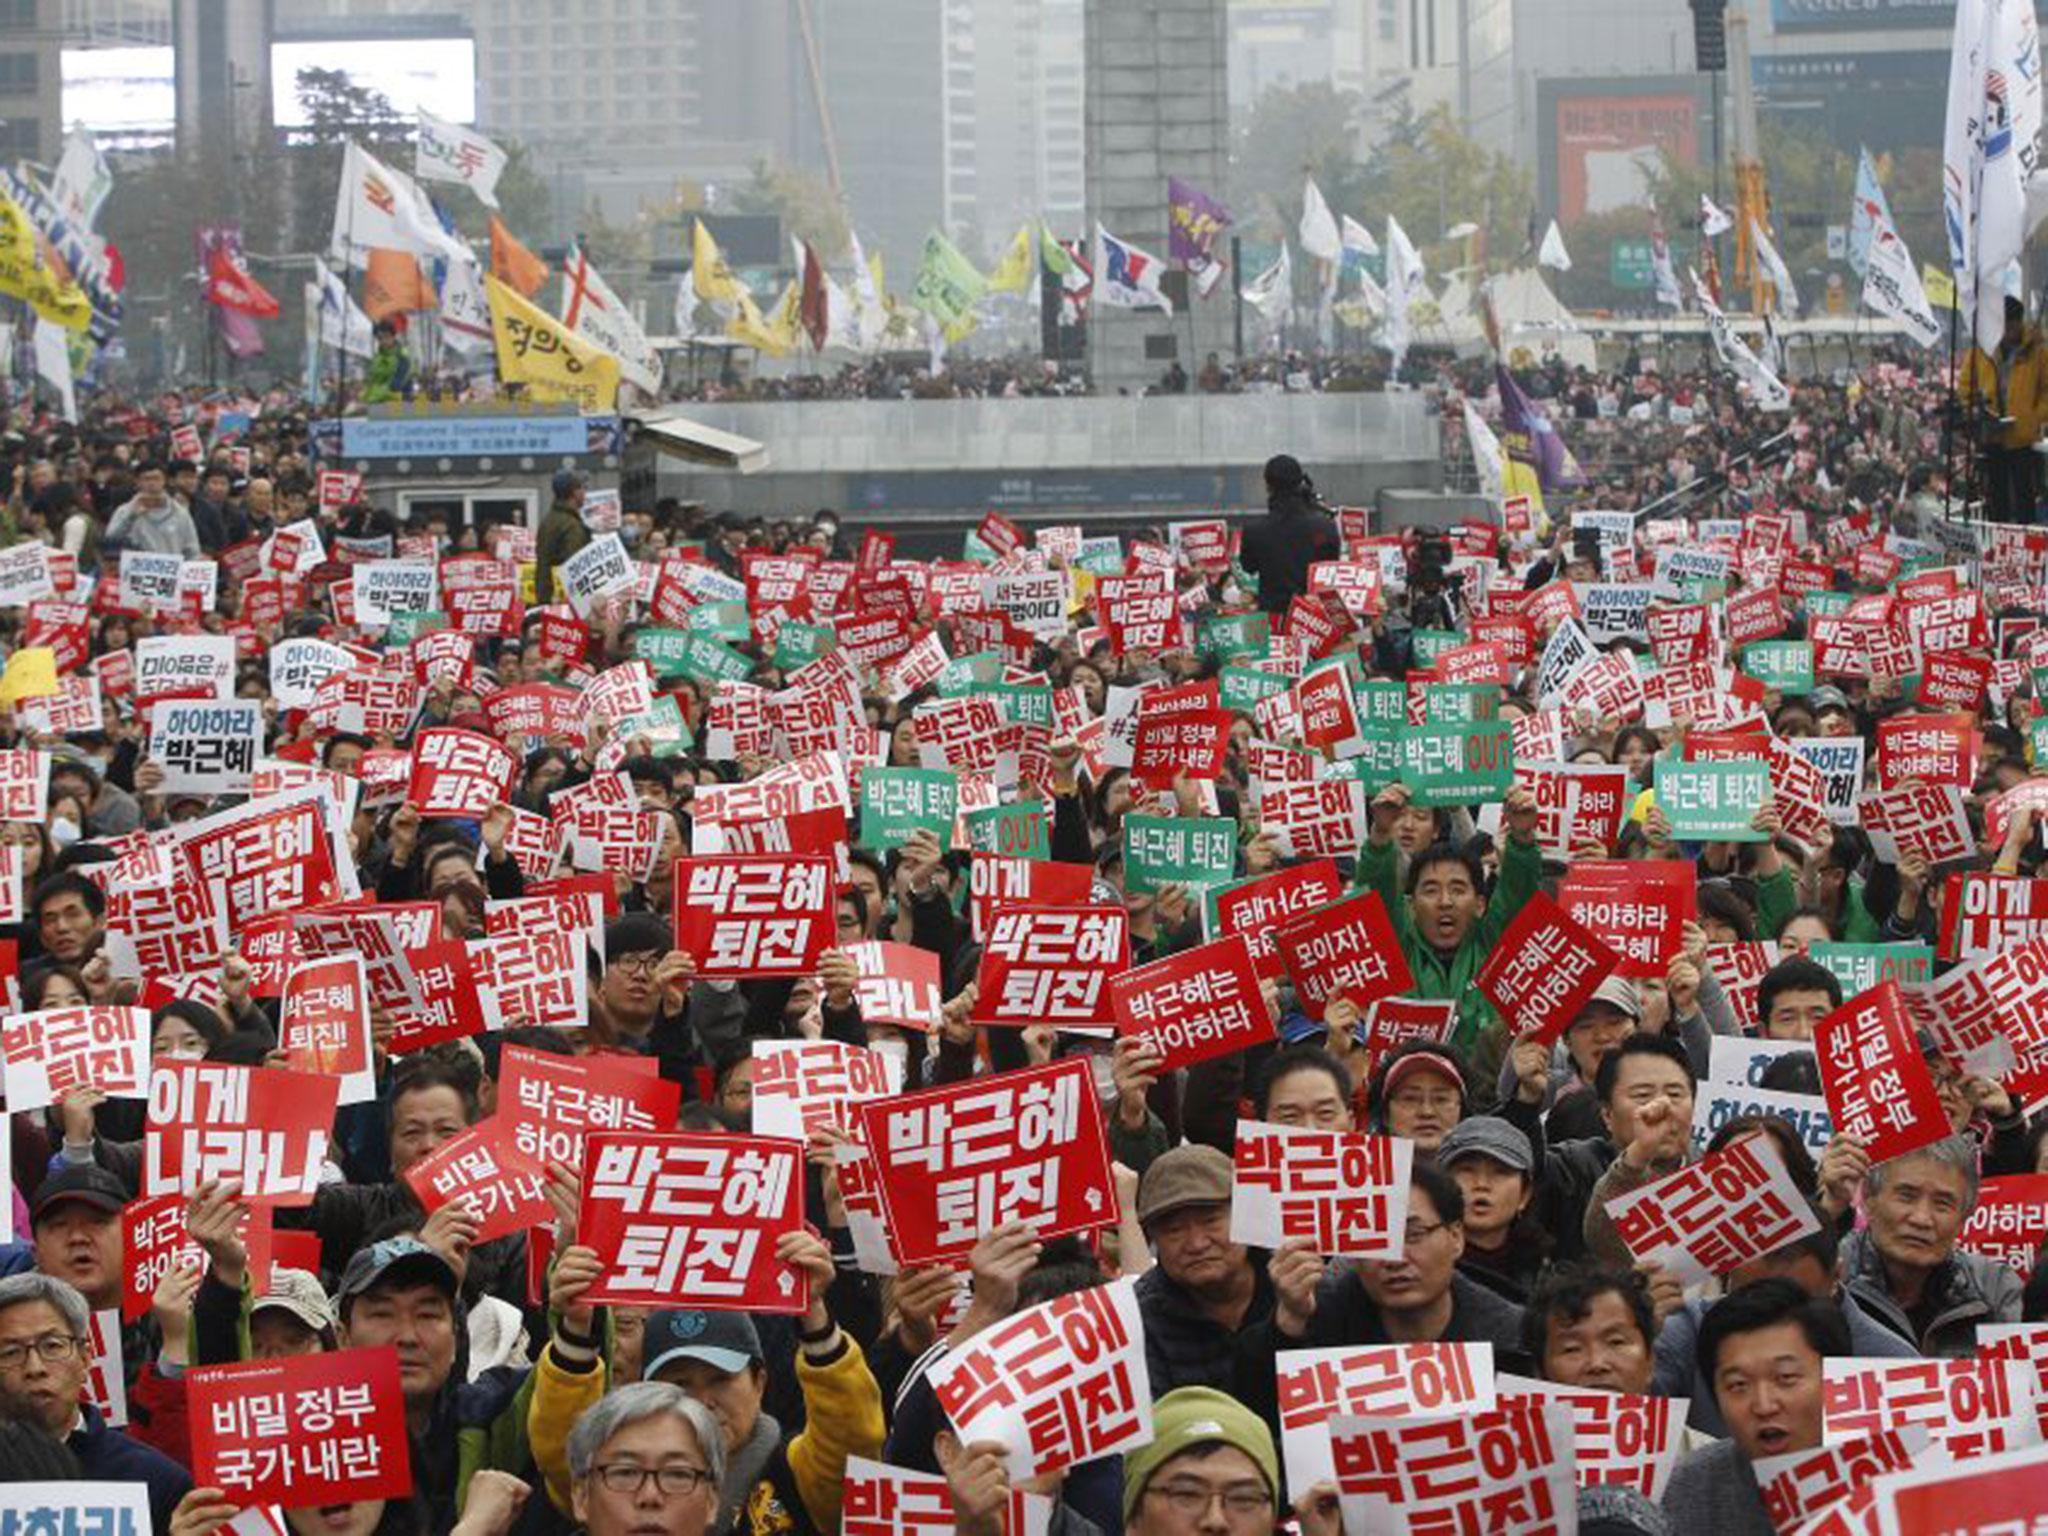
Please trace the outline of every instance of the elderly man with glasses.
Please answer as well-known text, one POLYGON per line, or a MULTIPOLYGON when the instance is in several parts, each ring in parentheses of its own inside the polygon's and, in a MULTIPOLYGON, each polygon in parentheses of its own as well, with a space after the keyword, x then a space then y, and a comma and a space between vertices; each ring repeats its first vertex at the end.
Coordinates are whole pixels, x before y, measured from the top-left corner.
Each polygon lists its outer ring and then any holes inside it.
POLYGON ((672 1384, 644 1381, 609 1392, 580 1417, 568 1440, 567 1452, 574 1517, 588 1536, 652 1536, 706 1536, 719 1510, 719 1489, 725 1474, 725 1444, 711 1411, 672 1384))
POLYGON ((85 1399, 93 1359, 90 1310, 84 1297, 68 1282, 40 1273, 23 1273, 0 1280, 0 1414, 30 1424, 69 1447, 86 1479, 143 1483, 147 1488, 155 1529, 168 1531, 173 1511, 192 1483, 185 1470, 157 1451, 108 1426, 98 1408, 85 1399))

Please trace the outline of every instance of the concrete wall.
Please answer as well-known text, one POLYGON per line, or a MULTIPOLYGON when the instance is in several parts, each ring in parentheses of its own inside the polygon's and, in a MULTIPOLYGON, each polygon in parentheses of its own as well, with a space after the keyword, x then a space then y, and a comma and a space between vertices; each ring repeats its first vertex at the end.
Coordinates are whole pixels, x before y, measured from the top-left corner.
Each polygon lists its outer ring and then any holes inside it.
POLYGON ((1262 506, 1259 469, 1273 452, 1298 456, 1332 504, 1371 505, 1384 489, 1441 487, 1439 422, 1412 393, 1309 396, 1215 396, 703 405, 691 411, 691 419, 766 443, 772 469, 749 477, 701 470, 664 458, 658 467, 658 493, 700 500, 714 507, 779 514, 833 506, 853 522, 883 526, 952 525, 994 507, 1025 523, 1083 520, 1102 527, 1200 511, 1262 506))

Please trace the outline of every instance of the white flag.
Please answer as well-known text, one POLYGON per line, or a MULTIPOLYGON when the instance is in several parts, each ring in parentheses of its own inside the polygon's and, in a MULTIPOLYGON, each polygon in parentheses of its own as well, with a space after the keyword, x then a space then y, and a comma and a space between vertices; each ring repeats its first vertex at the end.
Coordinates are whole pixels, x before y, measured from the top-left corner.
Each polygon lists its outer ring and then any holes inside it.
POLYGON ((887 330, 888 313, 857 233, 849 229, 849 241, 854 269, 852 294, 857 308, 862 353, 875 351, 887 330))
POLYGON ((1159 259, 1112 235, 1098 222, 1095 230, 1094 253, 1095 284, 1093 298, 1097 304, 1110 307, 1135 309, 1157 307, 1172 315, 1172 304, 1158 287, 1165 267, 1159 259))
POLYGON ((1751 234, 1757 262, 1775 290, 1775 308, 1788 318, 1796 317, 1799 311, 1799 300, 1790 272, 1764 230, 1756 220, 1751 220, 1751 234))
POLYGON ((1499 440, 1468 397, 1463 402, 1464 422, 1479 478, 1482 493, 1499 506, 1504 496, 1505 474, 1505 457, 1499 440))
POLYGON ((1682 310, 1684 306, 1681 292, 1674 271, 1667 240, 1660 228, 1652 233, 1652 257, 1656 299, 1661 305, 1682 310))
POLYGON ((68 346, 68 334, 62 326, 37 316, 35 320, 33 347, 37 373, 56 391, 60 401, 61 414, 67 422, 77 423, 78 417, 68 346))
POLYGON ((1920 346, 1932 348, 1941 341, 1942 329, 1935 318, 1916 267, 1905 244, 1894 229, 1887 226, 1875 229, 1867 251, 1863 305, 1900 323, 1920 346))
POLYGON ((1961 0, 1956 9, 1944 139, 1944 213, 1960 310, 1973 318, 1974 334, 1984 344, 2001 333, 2007 269, 2020 255, 2026 236, 2028 191, 2036 167, 2042 107, 2038 34, 2031 0, 1961 0))
POLYGON ((1700 198, 1701 235, 1711 240, 1733 228, 1733 219, 1728 213, 1718 207, 1703 193, 1700 198))
POLYGON ((1696 297, 1707 320, 1711 341, 1718 358, 1750 391, 1759 409, 1775 412, 1789 410, 1792 395, 1775 373, 1732 333, 1724 313, 1714 301, 1695 272, 1688 271, 1696 297))
POLYGON ((347 145, 339 182, 330 256, 337 263, 365 267, 370 248, 392 248, 463 263, 475 261, 474 253, 455 236, 444 230, 424 191, 410 178, 385 166, 353 142, 347 145))
POLYGON ((566 255, 563 272, 563 305, 561 316, 565 327, 618 358, 621 377, 650 395, 659 395, 662 378, 662 361, 633 315, 578 248, 572 245, 566 255))
POLYGON ((314 284, 319 293, 320 338, 322 347, 367 358, 375 351, 372 325, 367 316, 353 301, 340 277, 316 258, 314 262, 314 284))
POLYGON ((67 221, 82 235, 90 231, 113 185, 112 175, 91 134, 81 130, 72 132, 64 139, 63 152, 49 186, 49 195, 67 221))
POLYGON ((421 109, 419 117, 415 174, 422 180, 456 182, 468 186, 487 207, 499 208, 494 189, 507 161, 506 153, 483 135, 471 129, 444 121, 421 109))
POLYGON ((870 349, 863 333, 861 308, 851 292, 825 272, 823 278, 826 299, 827 329, 825 350, 835 349, 860 354, 870 349))
POLYGON ((443 337, 450 347, 467 355, 495 351, 495 336, 488 299, 476 264, 450 262, 445 265, 441 282, 439 315, 443 337))
POLYGON ((1366 258, 1379 254, 1380 246, 1368 228, 1348 214, 1341 220, 1341 234, 1343 250, 1366 258))
POLYGON ((1292 302, 1292 277, 1290 248, 1283 242, 1278 258, 1243 286, 1242 295, 1245 302, 1256 310, 1270 327, 1278 327, 1283 324, 1292 302))
POLYGON ((1557 222, 1553 219, 1550 223, 1542 241, 1538 258, 1539 264, 1561 272, 1571 271, 1572 263, 1565 246, 1557 222))
POLYGON ((1309 177, 1305 184, 1303 211, 1299 225, 1299 239, 1306 252, 1320 260, 1334 262, 1341 258, 1343 247, 1337 223, 1329 207, 1313 180, 1309 177))
POLYGON ((1424 283, 1425 271, 1420 256, 1395 217, 1390 214, 1387 223, 1386 244, 1386 314, 1381 337, 1392 353, 1397 367, 1407 348, 1409 337, 1409 309, 1424 283))

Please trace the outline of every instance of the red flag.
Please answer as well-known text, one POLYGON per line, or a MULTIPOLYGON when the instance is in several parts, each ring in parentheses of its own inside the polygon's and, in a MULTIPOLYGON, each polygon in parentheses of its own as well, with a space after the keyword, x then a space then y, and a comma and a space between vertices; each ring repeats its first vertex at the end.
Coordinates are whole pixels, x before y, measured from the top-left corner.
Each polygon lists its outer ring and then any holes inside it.
POLYGON ((266 290, 233 255, 224 243, 216 243, 209 258, 206 287, 206 300, 220 307, 257 318, 276 318, 280 312, 278 300, 266 290))
POLYGON ((812 341, 814 350, 822 351, 829 331, 829 309, 822 265, 814 248, 807 242, 801 242, 803 254, 799 315, 803 328, 812 341))

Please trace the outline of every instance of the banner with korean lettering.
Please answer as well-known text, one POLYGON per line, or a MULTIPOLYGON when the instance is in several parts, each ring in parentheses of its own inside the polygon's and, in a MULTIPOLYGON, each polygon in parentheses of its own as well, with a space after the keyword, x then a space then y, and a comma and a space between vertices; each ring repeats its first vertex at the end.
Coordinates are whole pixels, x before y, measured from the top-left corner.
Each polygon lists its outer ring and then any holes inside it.
POLYGON ((1961 872, 1945 882, 1939 953, 1943 959, 1972 959, 1992 955, 2048 935, 2048 880, 1975 871, 1961 872))
POLYGON ((1928 785, 1953 784, 1967 791, 1974 783, 1977 754, 1975 733, 1970 716, 1899 715, 1880 721, 1877 727, 1876 772, 1880 788, 1891 789, 1910 779, 1928 785))
POLYGON ((1237 873, 1238 827, 1231 818, 1131 815, 1123 817, 1125 891, 1140 894, 1154 893, 1168 883, 1193 891, 1228 881, 1237 873))
POLYGON ((1114 1225, 1118 1207, 1101 1104, 1087 1059, 1071 1056, 1040 1067, 1016 1070, 856 1106, 857 1139, 871 1150, 898 1260, 908 1266, 964 1258, 983 1234, 1006 1222, 1025 1222, 1044 1238, 1114 1225))
POLYGON ((1825 1093, 1837 1133, 1858 1138, 1873 1163, 1880 1163, 1950 1135, 1951 1127, 1927 1064, 1920 1052, 1912 1019, 1899 983, 1890 980, 1850 1000, 1821 1021, 1814 1031, 1814 1045, 1825 1093))
POLYGON ((1557 900, 1562 910, 1608 945, 1620 958, 1614 974, 1637 978, 1663 978, 1673 961, 1683 953, 1683 926, 1695 916, 1695 866, 1679 861, 1597 860, 1572 863, 1559 887, 1557 900))
POLYGON ((0 1531, 10 1536, 152 1536, 151 1488, 141 1481, 77 1480, 0 1482, 0 1531))
POLYGON ((371 1044, 369 991, 361 955, 320 959, 293 968, 283 986, 279 1045, 285 1055, 285 1065, 296 1071, 333 1076, 340 1081, 339 1104, 367 1103, 377 1098, 371 1044))
MULTIPOLYGON (((955 1508, 947 1478, 852 1455, 847 1458, 839 1536, 940 1536, 955 1529, 955 1508)), ((1048 1536, 1054 1505, 1052 1498, 1012 1488, 1000 1514, 1002 1536, 1048 1536)))
POLYGON ((414 1491, 405 1408, 397 1350, 383 1346, 189 1368, 185 1375, 194 1477, 200 1486, 222 1489, 238 1504, 300 1508, 410 1499, 414 1491))
POLYGON ((861 776, 861 808, 860 841, 863 846, 878 850, 898 846, 918 830, 928 830, 939 839, 942 850, 950 841, 958 805, 958 779, 947 769, 879 767, 865 770, 861 776))
POLYGON ((1407 1139, 1239 1121, 1234 1145, 1231 1215, 1231 1240, 1269 1250, 1292 1238, 1305 1238, 1322 1255, 1394 1261, 1403 1255, 1414 1144, 1407 1139))
POLYGON ((1655 763, 1655 803, 1670 824, 1673 840, 1684 842, 1707 841, 1759 842, 1767 836, 1752 825, 1752 818, 1772 788, 1769 765, 1758 761, 1679 762, 1660 758, 1655 763))
POLYGON ((1162 1057, 1158 1071, 1167 1072, 1274 1040, 1273 1024, 1247 938, 1231 935, 1178 953, 1113 978, 1109 986, 1119 1037, 1138 1039, 1162 1057))
POLYGON ((143 1194, 192 1193, 203 1182, 230 1179, 240 1180, 244 1202, 289 1206, 309 1205, 319 1184, 335 1115, 340 1084, 336 1078, 276 1068, 166 1058, 156 1063, 151 1075, 144 1153, 143 1194))
POLYGON ((1320 1020, 1331 1000, 1346 998, 1362 1011, 1379 998, 1405 992, 1414 982, 1385 905, 1377 892, 1365 891, 1337 903, 1288 918, 1275 933, 1276 944, 1301 1006, 1310 1018, 1320 1020))
POLYGON ((87 1006, 43 1010, 0 1017, 0 1053, 4 1053, 5 1104, 12 1113, 53 1107, 74 1091, 91 1088, 113 1098, 146 1098, 150 1073, 151 1018, 148 1010, 139 1008, 87 1006))
POLYGON ((1275 1357, 1277 1403, 1285 1477, 1290 1489, 1306 1489, 1335 1478, 1330 1425, 1342 1417, 1361 1416, 1392 1420, 1427 1419, 1491 1411, 1498 1403, 1493 1345, 1482 1342, 1433 1342, 1279 1350, 1275 1357))
POLYGON ((675 1125, 681 1101, 681 1085, 657 1075, 652 1059, 621 1056, 566 1057, 512 1045, 502 1047, 497 1113, 511 1126, 513 1145, 520 1153, 542 1164, 582 1165, 586 1135, 606 1130, 665 1131, 675 1125))
POLYGON ((1515 781, 1531 791, 1538 813, 1536 840, 1547 855, 1568 860, 1590 842, 1611 850, 1625 825, 1633 797, 1626 767, 1516 761, 1515 781))
POLYGON ((1494 1410, 1412 1423, 1343 1417, 1330 1422, 1332 1456, 1346 1531, 1567 1531, 1575 1528, 1577 1496, 1574 1473, 1576 1442, 1573 1414, 1567 1405, 1503 1397, 1494 1410))
MULTIPOLYGON (((174 1269, 202 1270, 210 1260, 187 1227, 188 1199, 180 1193, 133 1199, 122 1210, 123 1285, 120 1312, 124 1322, 133 1323, 148 1315, 158 1288, 174 1269)), ((255 1294, 263 1294, 268 1284, 272 1243, 271 1211, 265 1206, 245 1206, 237 1229, 247 1255, 247 1267, 255 1294)))
POLYGON ((414 742, 406 801, 424 816, 480 820, 499 804, 507 803, 521 770, 521 757, 495 738, 474 731, 444 727, 422 730, 414 742))
POLYGON ((1069 1029, 1110 1027, 1114 1022, 1108 983, 1129 968, 1129 920, 1123 906, 1084 905, 1080 906, 1022 906, 997 909, 984 937, 973 1017, 978 1024, 1013 1027, 1049 1024, 1069 1029))
MULTIPOLYGON (((1807 1531, 1809 1522, 1823 1515, 1854 1516, 1867 1509, 1876 1476, 1912 1466, 1927 1452, 1928 1434, 1922 1429, 1910 1427, 1842 1440, 1813 1449, 1760 1458, 1752 1463, 1766 1513, 1776 1530, 1790 1533, 1807 1531)), ((1839 1536, 1868 1530, 1868 1526, 1843 1521, 1839 1536)), ((1821 1525, 1812 1536, 1829 1536, 1829 1526, 1821 1525)), ((1945 1453, 1935 1451, 1931 1460, 1946 1460, 1945 1453)))
POLYGON ((804 1227, 804 1148, 800 1142, 752 1136, 604 1131, 587 1137, 576 1242, 596 1250, 606 1266, 586 1298, 594 1304, 709 1308, 797 1315, 809 1305, 808 1285, 800 1269, 776 1259, 777 1240, 804 1227))
POLYGON ((1959 1248, 2006 1265, 2026 1280, 2033 1273, 2042 1244, 2048 1241, 2048 1173, 2020 1173, 1983 1179, 1975 1202, 1957 1240, 1959 1248))
POLYGON ((942 1003, 941 962, 937 953, 904 943, 885 941, 866 941, 844 947, 859 973, 855 993, 863 1021, 930 1033, 940 1028, 942 1003))
POLYGON ((871 1049, 834 1040, 754 1040, 751 1044, 753 1068, 750 1125, 755 1134, 806 1141, 814 1129, 850 1127, 852 1105, 901 1093, 904 1071, 901 1062, 871 1049))
POLYGON ((1019 1313, 975 1336, 932 1366, 927 1377, 946 1419, 965 1444, 980 1441, 1003 1445, 1009 1476, 1015 1481, 1093 1460, 1148 1442, 1152 1437, 1152 1393, 1135 1280, 1126 1279, 1070 1293, 1019 1313))
POLYGON ((479 1244, 551 1222, 555 1213, 546 1195, 547 1173, 539 1161, 518 1150, 515 1127, 494 1115, 467 1128, 406 1168, 402 1178, 424 1210, 430 1213, 451 1202, 465 1205, 480 1223, 472 1241, 479 1244))
POLYGON ((149 755, 165 772, 159 789, 165 794, 225 795, 249 793, 265 733, 262 701, 252 699, 163 701, 150 712, 149 755))
POLYGON ((675 944, 694 958, 700 980, 809 975, 833 939, 833 863, 828 857, 695 857, 677 861, 673 885, 675 944))
POLYGON ((1837 1357, 1823 1361, 1823 1438, 1826 1443, 1911 1427, 1925 1429, 1936 1445, 1955 1457, 1978 1456, 2036 1442, 2040 1437, 2034 1410, 2036 1370, 2028 1361, 1979 1354, 1975 1357, 1936 1359, 1837 1357))
POLYGON ((1499 1008, 1516 1037, 1554 1043, 1601 982, 1616 968, 1620 958, 1600 939, 1539 890, 1510 921, 1475 978, 1476 987, 1499 1008))
POLYGON ((1243 935, 1249 943, 1260 978, 1274 981, 1286 974, 1286 965, 1278 947, 1276 933, 1285 920, 1337 900, 1343 890, 1343 880, 1331 858, 1318 858, 1225 886, 1211 888, 1204 893, 1203 932, 1211 938, 1234 933, 1243 935))
POLYGON ((1496 1389, 1503 1403, 1526 1399, 1569 1408, 1575 1433, 1575 1477, 1579 1488, 1614 1484, 1632 1489, 1653 1503, 1661 1500, 1684 1445, 1689 1400, 1588 1387, 1577 1389, 1502 1372, 1496 1376, 1496 1389))
POLYGON ((1608 1201, 1605 1208, 1617 1234, 1638 1262, 1659 1264, 1688 1286, 1716 1277, 1818 1229, 1819 1220, 1789 1172, 1773 1139, 1753 1132, 1667 1176, 1608 1201))
POLYGON ((2048 1446, 2030 1446, 1961 1460, 1951 1464, 1920 1465, 1879 1476, 1872 1485, 1872 1507, 1879 1536, 1913 1536, 1926 1531, 1939 1531, 1960 1536, 2012 1536, 2041 1530, 2048 1519, 2048 1446))

